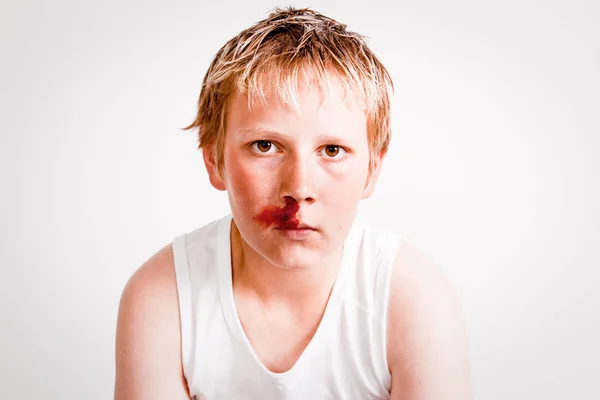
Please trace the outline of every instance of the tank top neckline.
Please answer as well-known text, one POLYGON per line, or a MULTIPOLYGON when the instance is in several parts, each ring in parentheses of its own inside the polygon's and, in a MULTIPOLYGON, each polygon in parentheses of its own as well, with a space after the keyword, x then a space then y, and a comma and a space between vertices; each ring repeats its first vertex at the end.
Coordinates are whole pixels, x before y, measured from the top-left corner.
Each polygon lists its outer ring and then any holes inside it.
POLYGON ((219 273, 219 293, 223 313, 229 329, 236 339, 243 343, 245 348, 259 369, 273 380, 275 384, 282 385, 292 378, 316 350, 324 344, 324 340, 331 323, 334 318, 333 314, 338 310, 340 305, 344 286, 352 261, 352 251, 359 247, 354 243, 357 239, 356 224, 353 225, 344 241, 341 264, 323 315, 315 333, 299 357, 290 369, 281 373, 272 372, 259 359, 243 329, 237 310, 233 294, 232 279, 231 252, 230 232, 233 215, 229 214, 220 221, 218 231, 217 252, 216 256, 219 273))

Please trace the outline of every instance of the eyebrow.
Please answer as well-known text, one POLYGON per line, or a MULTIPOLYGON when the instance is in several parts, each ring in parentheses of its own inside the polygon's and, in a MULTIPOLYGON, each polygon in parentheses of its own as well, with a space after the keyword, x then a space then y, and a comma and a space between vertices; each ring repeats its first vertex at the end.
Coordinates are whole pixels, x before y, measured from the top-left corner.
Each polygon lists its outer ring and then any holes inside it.
MULTIPOLYGON (((245 137, 250 137, 268 135, 284 138, 290 137, 291 136, 280 132, 267 129, 257 129, 245 128, 239 130, 238 133, 245 137)), ((332 142, 342 142, 346 140, 341 137, 333 135, 325 134, 324 133, 317 136, 317 139, 321 141, 332 142)))
POLYGON ((237 130, 239 131, 237 132, 244 136, 254 136, 267 134, 270 135, 281 136, 285 136, 285 135, 279 132, 266 129, 256 129, 244 128, 244 129, 237 130))

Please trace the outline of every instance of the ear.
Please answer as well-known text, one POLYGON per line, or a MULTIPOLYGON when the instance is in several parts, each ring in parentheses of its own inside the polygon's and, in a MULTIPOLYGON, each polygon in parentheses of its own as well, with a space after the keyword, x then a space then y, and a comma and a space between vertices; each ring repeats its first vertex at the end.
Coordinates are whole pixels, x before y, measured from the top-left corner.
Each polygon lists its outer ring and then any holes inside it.
POLYGON ((222 191, 226 191, 226 186, 225 182, 223 178, 219 173, 217 166, 215 154, 215 145, 213 142, 212 144, 205 146, 202 150, 203 157, 205 165, 209 178, 210 182, 215 189, 222 191))
POLYGON ((383 151, 376 155, 375 156, 374 163, 374 167, 370 177, 368 177, 361 199, 367 199, 374 193, 375 185, 379 177, 384 159, 387 152, 383 151))

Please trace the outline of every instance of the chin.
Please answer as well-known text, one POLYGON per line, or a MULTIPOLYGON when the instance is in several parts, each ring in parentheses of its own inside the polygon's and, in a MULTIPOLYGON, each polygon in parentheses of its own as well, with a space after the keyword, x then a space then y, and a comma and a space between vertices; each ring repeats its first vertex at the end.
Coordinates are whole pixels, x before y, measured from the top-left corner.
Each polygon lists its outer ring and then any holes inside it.
POLYGON ((316 249, 303 248, 295 246, 297 248, 290 248, 293 246, 283 246, 272 250, 274 251, 268 256, 268 258, 272 264, 285 269, 307 269, 323 261, 323 257, 316 249))

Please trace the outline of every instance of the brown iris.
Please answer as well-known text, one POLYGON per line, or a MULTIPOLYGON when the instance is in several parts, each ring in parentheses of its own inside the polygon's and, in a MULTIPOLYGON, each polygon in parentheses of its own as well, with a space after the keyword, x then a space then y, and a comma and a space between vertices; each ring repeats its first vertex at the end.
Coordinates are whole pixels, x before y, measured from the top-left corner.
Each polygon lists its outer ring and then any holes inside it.
POLYGON ((333 157, 339 154, 339 148, 338 146, 330 145, 326 147, 326 152, 328 155, 329 156, 333 157))
POLYGON ((267 141, 258 141, 257 144, 258 149, 261 151, 268 151, 271 147, 271 143, 267 141))

